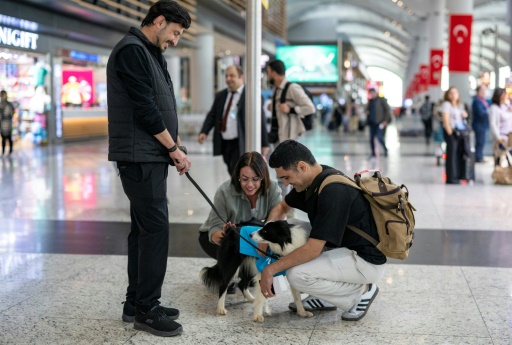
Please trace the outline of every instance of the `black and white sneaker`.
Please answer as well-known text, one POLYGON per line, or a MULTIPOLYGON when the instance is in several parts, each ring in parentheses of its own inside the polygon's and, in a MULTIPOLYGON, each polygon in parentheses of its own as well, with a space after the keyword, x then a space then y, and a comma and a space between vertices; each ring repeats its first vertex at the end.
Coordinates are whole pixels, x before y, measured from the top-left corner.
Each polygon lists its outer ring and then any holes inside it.
POLYGON ((362 295, 360 301, 353 306, 350 310, 343 313, 341 319, 347 321, 358 321, 364 317, 373 301, 378 293, 379 290, 376 284, 369 284, 368 291, 362 295))
MULTIPOLYGON (((130 301, 126 301, 122 303, 124 304, 123 309, 122 320, 125 322, 130 322, 128 323, 134 322, 136 313, 136 307, 134 303, 130 301)), ((165 307, 161 307, 164 311, 167 316, 172 320, 174 320, 178 319, 180 314, 178 309, 165 307)))
MULTIPOLYGON (((306 311, 330 311, 335 310, 338 308, 332 304, 314 296, 310 295, 302 300, 302 303, 306 311)), ((293 302, 289 304, 289 309, 295 312, 298 311, 294 302, 293 302)))
POLYGON ((181 334, 183 330, 182 326, 168 317, 161 306, 156 305, 150 310, 146 312, 137 311, 135 318, 134 325, 134 329, 147 332, 153 335, 158 336, 166 337, 175 336, 181 334))

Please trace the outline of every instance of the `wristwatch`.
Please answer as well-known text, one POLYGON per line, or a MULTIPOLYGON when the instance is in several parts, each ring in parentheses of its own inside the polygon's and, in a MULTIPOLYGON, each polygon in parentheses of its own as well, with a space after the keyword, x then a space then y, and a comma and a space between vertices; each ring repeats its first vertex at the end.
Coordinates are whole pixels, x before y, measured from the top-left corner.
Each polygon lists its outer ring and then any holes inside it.
POLYGON ((176 151, 178 148, 177 144, 175 144, 175 145, 168 149, 167 148, 168 152, 169 152, 171 153, 176 151))

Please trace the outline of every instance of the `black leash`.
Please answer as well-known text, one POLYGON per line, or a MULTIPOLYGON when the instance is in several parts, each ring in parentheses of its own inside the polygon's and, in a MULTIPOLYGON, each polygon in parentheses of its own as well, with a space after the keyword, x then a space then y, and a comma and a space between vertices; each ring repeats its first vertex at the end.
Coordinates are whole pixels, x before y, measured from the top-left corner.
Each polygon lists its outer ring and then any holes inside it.
MULTIPOLYGON (((200 187, 190 175, 187 171, 185 174, 190 181, 196 188, 210 205, 219 218, 220 219, 226 224, 228 223, 220 214, 214 205, 208 197, 200 187)), ((267 253, 263 251, 256 246, 254 245, 248 240, 237 232, 235 228, 231 226, 228 226, 232 229, 233 229, 236 234, 247 243, 265 256, 269 257, 275 260, 279 260, 280 258, 281 257, 276 254, 272 253, 267 253)))

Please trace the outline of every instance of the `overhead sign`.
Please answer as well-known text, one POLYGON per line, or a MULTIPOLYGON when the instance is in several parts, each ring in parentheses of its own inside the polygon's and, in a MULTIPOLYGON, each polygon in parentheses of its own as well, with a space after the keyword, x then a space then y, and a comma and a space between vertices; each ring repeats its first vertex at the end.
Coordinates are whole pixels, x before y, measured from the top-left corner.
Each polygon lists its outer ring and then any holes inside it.
POLYGON ((29 49, 33 50, 37 49, 37 41, 39 37, 38 34, 10 28, 0 26, 0 44, 21 48, 29 49))
POLYGON ((449 70, 452 72, 469 72, 470 68, 470 55, 471 39, 472 23, 473 19, 472 15, 451 15, 450 19, 449 54, 449 70))

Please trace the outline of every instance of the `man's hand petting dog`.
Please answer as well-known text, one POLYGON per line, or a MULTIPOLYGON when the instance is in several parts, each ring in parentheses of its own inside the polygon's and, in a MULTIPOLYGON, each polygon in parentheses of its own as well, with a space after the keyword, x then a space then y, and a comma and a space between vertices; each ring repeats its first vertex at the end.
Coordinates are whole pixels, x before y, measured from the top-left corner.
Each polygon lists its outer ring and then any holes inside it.
POLYGON ((267 266, 262 272, 261 274, 260 285, 261 291, 264 297, 267 298, 271 298, 275 296, 272 290, 274 290, 272 288, 274 272, 269 268, 271 266, 267 266))

